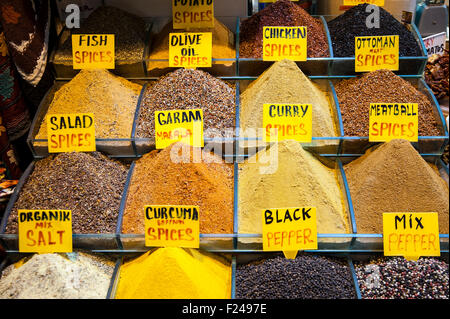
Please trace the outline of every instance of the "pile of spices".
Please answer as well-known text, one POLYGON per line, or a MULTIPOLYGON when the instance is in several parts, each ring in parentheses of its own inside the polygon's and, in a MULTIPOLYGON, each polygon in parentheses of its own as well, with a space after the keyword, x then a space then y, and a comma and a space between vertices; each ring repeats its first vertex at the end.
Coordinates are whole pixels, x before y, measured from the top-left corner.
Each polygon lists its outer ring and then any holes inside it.
POLYGON ((286 59, 275 63, 247 87, 240 97, 240 126, 243 130, 263 128, 263 105, 269 103, 297 103, 312 104, 313 112, 312 136, 319 137, 332 137, 337 135, 333 119, 334 117, 332 108, 327 95, 302 72, 295 62, 286 59))
POLYGON ((114 263, 108 259, 94 255, 77 252, 78 253, 56 254, 35 254, 29 259, 22 260, 15 264, 8 266, 3 272, 0 281, 0 299, 103 299, 107 297, 107 293, 109 288, 114 267, 114 263))
POLYGON ((425 73, 424 77, 426 82, 430 87, 437 100, 449 96, 449 52, 447 49, 443 55, 437 55, 435 54, 428 58, 428 62, 426 66, 425 73))
POLYGON ((194 153, 194 148, 179 143, 175 143, 160 152, 154 151, 145 155, 136 162, 128 192, 123 219, 122 233, 144 233, 144 205, 190 205, 199 206, 200 233, 233 233, 233 168, 231 164, 226 164, 221 158, 214 154, 205 152, 194 153), (196 160, 198 154, 200 160, 196 160))
POLYGON ((115 298, 120 299, 229 299, 231 295, 231 264, 215 255, 193 249, 171 248, 161 248, 152 252, 150 251, 135 259, 123 264, 120 269, 120 277, 115 298))
POLYGON ((73 233, 114 233, 116 228, 121 198, 127 175, 127 168, 121 164, 110 159, 98 152, 88 153, 63 153, 37 161, 33 171, 22 188, 11 212, 6 229, 6 233, 18 233, 18 209, 70 209, 72 213, 72 225, 73 233))
POLYGON ((269 149, 258 152, 255 158, 251 157, 239 166, 238 207, 239 233, 262 233, 262 225, 261 210, 269 208, 298 207, 317 207, 317 233, 349 233, 348 216, 344 207, 343 196, 339 184, 336 170, 329 168, 323 164, 312 154, 304 150, 299 142, 289 140, 272 144, 269 149))
POLYGON ((281 257, 277 257, 247 264, 238 265, 236 271, 236 299, 356 299, 355 289, 349 266, 338 260, 321 256, 307 255, 300 255, 296 259, 292 260, 281 257))
POLYGON ((188 69, 179 69, 162 77, 144 92, 137 127, 136 136, 144 138, 153 137, 155 128, 154 121, 154 111, 174 110, 202 109, 204 118, 204 137, 224 136, 233 132, 235 125, 235 88, 223 81, 212 76, 204 71, 188 69))
MULTIPOLYGON (((343 14, 328 22, 328 27, 332 43, 333 52, 335 57, 351 57, 355 55, 355 37, 364 36, 370 36, 399 35, 399 56, 422 56, 421 50, 417 41, 412 33, 401 23, 387 11, 379 6, 379 27, 369 28, 367 25, 367 17, 372 14, 372 11, 366 12, 367 2, 354 7, 348 10, 343 14)), ((370 17, 368 21, 373 21, 370 17)))
MULTIPOLYGON (((194 28, 187 30, 173 29, 173 22, 171 21, 167 24, 164 27, 155 37, 153 41, 153 46, 149 57, 148 70, 152 70, 158 68, 163 68, 168 67, 168 62, 160 61, 151 61, 154 60, 169 60, 169 33, 192 32, 212 32, 212 59, 236 59, 235 42, 235 37, 233 32, 232 32, 223 24, 219 20, 214 19, 214 29, 204 28, 194 28)), ((222 61, 221 63, 228 66, 232 65, 233 61, 222 61)))
POLYGON ((444 152, 442 156, 442 159, 446 165, 449 165, 449 154, 450 148, 449 150, 449 146, 448 144, 445 148, 444 152))
MULTIPOLYGON (((115 34, 115 62, 118 64, 128 64, 143 61, 147 29, 146 23, 139 17, 114 7, 108 6, 101 6, 89 15, 85 21, 81 21, 80 28, 71 30, 72 34, 115 34)), ((72 41, 70 35, 57 50, 54 59, 56 63, 72 65, 72 41)))
POLYGON ((355 268, 362 299, 449 299, 449 264, 443 260, 432 258, 421 258, 416 261, 408 261, 401 257, 393 258, 381 258, 375 259, 367 263, 355 263, 355 268))
POLYGON ((288 0, 278 0, 278 1, 266 7, 262 10, 241 22, 239 40, 240 38, 239 51, 240 58, 263 58, 263 28, 266 26, 303 26, 307 27, 307 54, 308 58, 329 57, 329 48, 326 33, 325 35, 324 27, 320 19, 312 17, 304 9, 288 0))
POLYGON ((436 167, 424 160, 407 140, 392 140, 391 142, 382 144, 378 148, 370 149, 361 157, 346 165, 345 170, 355 213, 357 233, 383 233, 382 214, 390 212, 438 212, 439 228, 440 233, 449 234, 449 191, 447 183, 440 177, 436 167))
POLYGON ((341 81, 335 85, 336 92, 341 112, 345 136, 352 136, 369 137, 369 112, 371 103, 418 103, 418 112, 419 136, 440 136, 441 134, 438 123, 435 117, 432 104, 430 100, 410 83, 388 70, 377 70, 357 77, 341 81))
MULTIPOLYGON (((69 82, 65 84, 56 92, 46 114, 83 113, 93 113, 95 122, 95 132, 97 138, 131 138, 132 127, 139 97, 142 86, 131 82, 123 78, 117 76, 104 69, 96 70, 82 70, 69 82)), ((47 125, 45 116, 35 139, 47 139, 47 125)))

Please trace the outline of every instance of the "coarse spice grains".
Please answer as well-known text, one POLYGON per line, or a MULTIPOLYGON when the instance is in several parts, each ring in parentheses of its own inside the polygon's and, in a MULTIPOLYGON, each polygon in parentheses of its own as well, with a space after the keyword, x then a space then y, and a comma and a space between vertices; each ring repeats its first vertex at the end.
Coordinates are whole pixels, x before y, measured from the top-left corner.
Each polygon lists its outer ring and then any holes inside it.
POLYGON ((239 55, 243 58, 263 58, 263 28, 266 26, 303 26, 307 27, 307 56, 310 58, 325 57, 329 57, 329 48, 327 38, 321 20, 313 17, 307 13, 304 9, 288 0, 279 0, 241 22, 239 40, 240 40, 239 49, 239 55))
POLYGON ((154 123, 154 111, 198 109, 203 109, 204 123, 204 137, 228 136, 231 132, 231 138, 235 124, 235 88, 223 81, 212 76, 204 71, 188 69, 179 69, 162 77, 155 83, 151 87, 147 88, 143 96, 137 127, 136 136, 142 138, 154 137, 155 124, 154 123))
POLYGON ((344 166, 353 204, 358 233, 376 233, 381 234, 383 230, 382 214, 390 212, 438 212, 439 232, 449 234, 449 191, 447 183, 439 176, 435 167, 424 160, 407 140, 393 140, 374 149, 370 149, 361 157, 344 166))
POLYGON ((355 299, 356 295, 354 285, 349 267, 341 261, 321 256, 307 255, 300 255, 295 260, 290 260, 283 257, 277 257, 247 264, 237 265, 236 274, 236 299, 355 299))
POLYGON ((419 136, 441 136, 439 125, 435 117, 431 101, 421 92, 410 83, 393 73, 392 71, 383 69, 364 74, 362 76, 340 81, 335 86, 336 93, 341 111, 345 136, 352 136, 369 137, 369 112, 371 103, 418 103, 418 112, 419 136))
POLYGON ((26 258, 8 267, 2 272, 0 280, 0 299, 103 299, 107 297, 107 293, 109 288, 114 267, 114 263, 108 259, 94 255, 82 253, 57 254, 35 254, 30 259, 26 258))
POLYGON ((63 153, 40 160, 35 163, 34 171, 30 175, 22 188, 10 214, 6 228, 6 233, 18 233, 18 209, 70 209, 72 213, 72 228, 74 233, 90 234, 101 233, 114 233, 116 228, 121 198, 128 170, 124 165, 110 159, 98 152, 88 153, 72 153, 63 153))
POLYGON ((362 299, 449 299, 449 267, 448 262, 435 258, 421 258, 416 261, 408 261, 402 257, 395 257, 393 258, 381 258, 373 259, 368 262, 355 262, 355 270, 357 277, 362 299))
POLYGON ((219 157, 211 153, 202 152, 202 160, 194 163, 194 148, 185 145, 183 150, 183 144, 176 143, 159 152, 154 151, 145 155, 136 162, 128 192, 123 219, 122 233, 145 233, 144 224, 144 205, 190 205, 199 206, 200 233, 233 233, 233 168, 231 164, 227 164, 219 157), (180 158, 178 163, 172 161, 172 156, 180 158))

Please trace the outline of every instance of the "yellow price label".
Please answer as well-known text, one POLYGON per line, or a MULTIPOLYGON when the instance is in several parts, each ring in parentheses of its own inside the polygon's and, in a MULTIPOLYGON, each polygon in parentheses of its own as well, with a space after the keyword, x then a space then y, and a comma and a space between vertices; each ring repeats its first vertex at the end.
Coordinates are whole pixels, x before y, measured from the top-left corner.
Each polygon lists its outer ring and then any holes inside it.
POLYGON ((172 0, 173 29, 204 28, 214 28, 214 7, 213 0, 172 0))
POLYGON ((115 34, 72 34, 73 69, 115 69, 115 34))
POLYGON ((172 247, 195 248, 199 248, 199 206, 169 205, 149 205, 144 207, 145 223, 145 245, 149 247, 172 247))
POLYGON ((439 228, 438 219, 438 214, 433 212, 428 213, 383 213, 383 234, 384 256, 403 256, 409 260, 416 260, 422 256, 440 256, 439 228))
MULTIPOLYGON (((276 0, 259 0, 260 3, 272 3, 278 1, 276 0)), ((292 2, 297 2, 300 0, 289 0, 292 2)))
POLYGON ((19 252, 34 253, 45 253, 72 252, 72 215, 71 210, 18 210, 18 225, 19 247, 19 252))
POLYGON ((418 103, 370 103, 369 120, 369 142, 388 142, 394 139, 404 139, 413 142, 418 142, 418 103))
POLYGON ((156 149, 163 149, 174 143, 179 142, 195 147, 204 147, 203 128, 203 111, 200 109, 193 109, 191 110, 181 110, 159 111, 155 111, 155 139, 156 149))
POLYGON ((294 61, 307 61, 307 28, 303 26, 297 27, 263 27, 263 61, 279 61, 284 59, 288 59, 294 61))
POLYGON ((206 32, 204 33, 170 33, 169 39, 170 43, 169 50, 169 67, 197 68, 202 67, 212 67, 212 32, 206 32))
POLYGON ((287 259, 294 259, 298 250, 315 249, 318 247, 317 236, 316 207, 296 207, 292 208, 262 209, 263 251, 283 251, 287 259))
POLYGON ((395 71, 399 70, 399 35, 390 35, 388 36, 371 36, 355 37, 355 72, 369 72, 384 69, 395 71))
POLYGON ((74 113, 72 114, 47 114, 46 118, 47 124, 47 129, 48 149, 49 153, 72 152, 91 152, 96 151, 95 128, 94 113, 74 113))
POLYGON ((306 143, 311 143, 312 139, 312 104, 263 104, 263 114, 264 142, 281 141, 290 139, 306 143))
POLYGON ((343 0, 343 5, 346 6, 356 6, 360 4, 366 3, 375 5, 380 6, 384 6, 385 2, 384 0, 343 0))

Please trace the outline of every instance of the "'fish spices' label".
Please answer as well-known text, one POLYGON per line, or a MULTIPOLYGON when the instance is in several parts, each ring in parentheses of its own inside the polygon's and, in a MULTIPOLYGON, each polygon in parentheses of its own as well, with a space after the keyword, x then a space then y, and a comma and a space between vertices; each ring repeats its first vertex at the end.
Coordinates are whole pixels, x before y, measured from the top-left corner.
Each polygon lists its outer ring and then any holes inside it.
POLYGON ((383 234, 384 256, 403 256, 409 260, 416 260, 422 256, 440 256, 439 228, 438 221, 438 213, 383 213, 383 234))
POLYGON ((199 248, 199 206, 188 206, 154 205, 144 206, 145 224, 145 245, 149 247, 172 247, 199 248))
POLYGON ((418 122, 418 103, 370 103, 369 124, 369 142, 388 142, 394 139, 404 139, 413 142, 417 142, 419 133, 418 122))
POLYGON ((47 129, 48 149, 49 153, 76 152, 92 152, 96 151, 94 113, 75 113, 73 114, 50 114, 46 116, 47 124, 47 129))
POLYGON ((169 67, 174 67, 178 68, 182 67, 187 68, 212 67, 212 32, 206 32, 204 33, 170 33, 169 38, 169 67))
POLYGON ((263 27, 263 61, 279 61, 284 59, 288 59, 294 61, 307 61, 307 27, 302 26, 298 27, 263 27))
POLYGON ((73 69, 115 69, 115 34, 72 34, 73 69))
POLYGON ((172 3, 173 27, 175 29, 202 28, 214 28, 214 9, 213 0, 173 0, 172 3))
POLYGON ((29 253, 45 253, 72 252, 72 214, 71 210, 18 210, 18 221, 19 251, 29 253))
POLYGON ((369 72, 381 69, 385 69, 393 71, 399 70, 399 35, 390 35, 388 36, 359 36, 355 37, 355 72, 369 72))

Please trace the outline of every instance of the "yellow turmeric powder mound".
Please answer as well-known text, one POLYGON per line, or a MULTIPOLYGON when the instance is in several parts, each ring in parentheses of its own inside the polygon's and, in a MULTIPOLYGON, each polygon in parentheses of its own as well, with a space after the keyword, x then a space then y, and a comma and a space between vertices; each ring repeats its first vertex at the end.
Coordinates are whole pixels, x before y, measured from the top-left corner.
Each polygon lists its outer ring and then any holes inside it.
POLYGON ((173 248, 161 248, 154 251, 150 251, 135 259, 123 264, 120 269, 120 276, 115 298, 121 299, 231 299, 231 268, 230 263, 221 260, 216 256, 193 249, 173 248))

